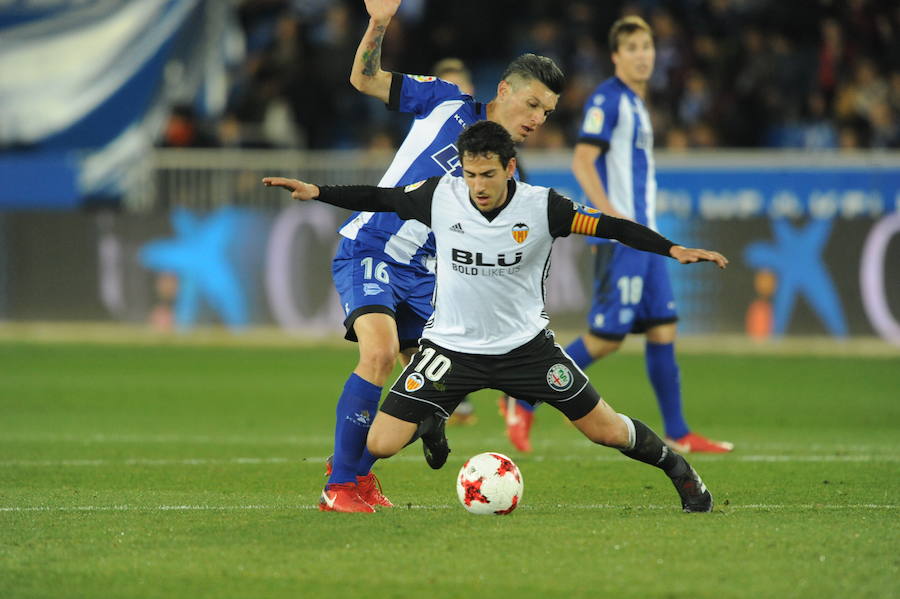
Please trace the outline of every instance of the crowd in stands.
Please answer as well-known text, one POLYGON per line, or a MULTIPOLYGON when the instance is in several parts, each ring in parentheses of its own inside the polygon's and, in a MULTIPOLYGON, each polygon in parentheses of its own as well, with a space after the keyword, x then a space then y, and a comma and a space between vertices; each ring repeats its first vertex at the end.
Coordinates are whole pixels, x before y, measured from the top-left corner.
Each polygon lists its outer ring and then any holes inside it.
MULTIPOLYGON (((625 14, 640 14, 653 26, 657 63, 650 85, 649 104, 654 122, 656 146, 671 149, 733 147, 774 147, 810 149, 900 148, 900 3, 895 0, 561 0, 455 0, 451 2, 405 0, 386 34, 382 58, 383 69, 427 75, 438 60, 452 56, 463 60, 471 71, 478 99, 493 98, 496 82, 508 61, 526 51, 553 57, 568 77, 557 112, 527 145, 544 148, 571 147, 577 132, 584 101, 596 85, 613 73, 605 37, 613 21, 625 14)), ((243 57, 231 67, 231 85, 225 114, 211 123, 197 117, 187 108, 175 109, 162 145, 330 149, 395 147, 409 126, 409 117, 389 113, 384 106, 352 89, 348 81, 351 64, 368 19, 363 0, 244 0, 236 4, 235 21, 243 57)))

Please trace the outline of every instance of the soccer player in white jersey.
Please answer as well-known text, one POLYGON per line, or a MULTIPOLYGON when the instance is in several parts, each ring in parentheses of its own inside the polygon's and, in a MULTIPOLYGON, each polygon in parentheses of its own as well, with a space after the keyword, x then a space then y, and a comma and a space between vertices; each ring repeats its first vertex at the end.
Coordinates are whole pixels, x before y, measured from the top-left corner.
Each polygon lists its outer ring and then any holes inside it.
MULTIPOLYGON (((641 17, 627 16, 614 23, 609 33, 609 46, 616 74, 599 85, 586 102, 581 128, 573 159, 573 171, 588 201, 605 214, 631 220, 656 230, 656 182, 654 165, 652 124, 644 101, 655 58, 651 28, 641 17)), ((674 349, 677 316, 673 292, 664 259, 606 239, 589 239, 595 253, 595 272, 593 304, 588 315, 588 332, 565 348, 580 369, 616 351, 628 333, 646 333, 645 358, 647 374, 654 389, 663 420, 667 443, 680 452, 724 453, 734 449, 731 443, 711 440, 690 430, 682 410, 680 375, 674 349)), ((519 450, 530 451, 529 431, 534 409, 525 402, 517 402, 514 413, 507 409, 507 435, 519 450)))
POLYGON ((686 512, 710 512, 713 498, 693 468, 644 424, 614 411, 599 395, 582 371, 555 342, 543 301, 553 239, 574 233, 616 239, 638 249, 674 258, 683 263, 711 260, 724 269, 728 261, 718 252, 680 247, 643 225, 609 216, 576 203, 547 188, 515 182, 515 148, 509 133, 499 124, 487 121, 473 124, 460 135, 457 144, 462 162, 463 178, 447 175, 392 189, 369 186, 322 187, 287 178, 264 178, 264 185, 287 188, 298 201, 314 199, 353 210, 393 211, 405 219, 415 219, 433 230, 436 240, 437 280, 433 314, 425 328, 419 349, 393 386, 371 426, 367 441, 369 453, 380 458, 392 456, 413 440, 431 419, 445 420, 466 394, 485 388, 494 388, 532 403, 542 401, 556 407, 591 441, 621 450, 627 456, 662 469, 672 480, 686 512))
MULTIPOLYGON (((334 282, 345 312, 346 339, 358 341, 359 361, 346 382, 337 404, 334 449, 328 480, 318 505, 323 511, 372 512, 372 506, 390 506, 370 468, 376 459, 365 450, 366 437, 386 382, 400 351, 413 349, 431 312, 434 277, 428 266, 434 253, 434 241, 427 227, 416 221, 403 221, 394 214, 364 211, 353 214, 339 230, 342 238, 332 265, 334 282)), ((365 0, 371 21, 359 45, 349 80, 360 91, 386 103, 390 109, 416 115, 412 127, 378 186, 384 187, 409 184, 435 175, 461 174, 455 142, 462 129, 485 118, 501 123, 519 143, 542 124, 555 107, 565 78, 551 59, 523 54, 510 64, 498 85, 496 97, 486 105, 476 101, 453 84, 430 76, 415 76, 383 71, 380 60, 381 46, 388 24, 400 5, 399 0, 365 0)), ((442 466, 447 454, 436 451, 446 446, 442 424, 422 437, 426 459, 433 468, 442 466)))

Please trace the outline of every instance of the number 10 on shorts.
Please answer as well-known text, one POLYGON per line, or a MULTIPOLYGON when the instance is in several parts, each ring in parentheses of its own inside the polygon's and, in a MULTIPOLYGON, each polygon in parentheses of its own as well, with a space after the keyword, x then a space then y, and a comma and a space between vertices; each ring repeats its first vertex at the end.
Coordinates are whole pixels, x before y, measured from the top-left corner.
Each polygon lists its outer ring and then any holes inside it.
POLYGON ((445 356, 437 354, 435 348, 427 347, 421 352, 419 360, 413 371, 421 373, 430 380, 434 382, 439 381, 451 366, 451 360, 445 356))

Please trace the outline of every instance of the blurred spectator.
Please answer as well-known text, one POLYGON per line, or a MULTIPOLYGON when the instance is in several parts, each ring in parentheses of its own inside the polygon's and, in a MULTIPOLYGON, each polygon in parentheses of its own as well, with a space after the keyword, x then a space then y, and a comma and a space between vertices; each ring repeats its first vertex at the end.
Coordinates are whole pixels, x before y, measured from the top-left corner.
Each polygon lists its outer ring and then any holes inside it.
POLYGON ((807 103, 807 112, 801 128, 801 142, 800 147, 813 150, 828 149, 836 148, 838 139, 836 127, 832 121, 828 118, 826 102, 822 92, 814 92, 809 95, 807 103))
POLYGON ((169 147, 195 148, 200 147, 208 147, 217 145, 215 139, 204 130, 202 126, 195 117, 193 109, 188 106, 174 106, 170 114, 163 133, 162 145, 169 147))
MULTIPOLYGON (((667 147, 761 146, 770 145, 816 149, 832 147, 895 147, 900 111, 900 4, 883 0, 822 0, 802 3, 779 0, 616 0, 606 3, 572 0, 551 3, 526 0, 510 12, 506 4, 467 0, 450 3, 404 0, 382 50, 384 67, 425 74, 437 58, 456 55, 469 66, 468 82, 494 80, 508 60, 524 51, 547 55, 562 65, 568 81, 553 121, 556 127, 531 141, 531 146, 552 147, 560 144, 559 132, 571 146, 586 95, 600 81, 609 76, 607 41, 600 35, 622 14, 639 14, 650 19, 655 31, 656 67, 649 87, 655 127, 667 147)), ((410 123, 353 92, 346 78, 367 13, 360 0, 237 0, 236 13, 244 34, 245 62, 232 72, 228 108, 219 123, 199 123, 184 109, 175 110, 161 142, 165 145, 200 146, 215 143, 231 147, 362 148, 379 139, 397 140, 410 123)))
POLYGON ((455 58, 446 58, 437 62, 432 68, 431 73, 436 77, 457 85, 462 93, 472 96, 475 96, 475 89, 471 79, 471 75, 462 60, 455 58))

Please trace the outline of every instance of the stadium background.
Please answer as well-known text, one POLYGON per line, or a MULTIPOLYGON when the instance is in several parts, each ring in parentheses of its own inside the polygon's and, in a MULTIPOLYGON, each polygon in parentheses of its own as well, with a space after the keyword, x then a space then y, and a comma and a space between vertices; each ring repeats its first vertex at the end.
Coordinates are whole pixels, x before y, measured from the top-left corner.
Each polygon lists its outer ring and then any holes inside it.
MULTIPOLYGON (((455 471, 466 457, 487 450, 510 451, 491 390, 474 397, 479 423, 449 431, 453 453, 442 471, 428 469, 417 445, 375 467, 387 494, 399 507, 361 520, 316 512, 325 457, 331 451, 335 399, 357 358, 355 348, 341 339, 341 313, 328 275, 342 213, 320 204, 298 205, 259 185, 262 175, 288 174, 326 183, 375 183, 409 123, 353 91, 347 81, 352 55, 366 22, 362 0, 0 0, 0 597, 412 597, 509 596, 524 599, 558 597, 896 597, 898 575, 900 424, 900 156, 898 150, 900 6, 891 1, 648 0, 629 2, 405 0, 386 37, 384 67, 422 74, 444 55, 460 56, 473 70, 479 99, 489 100, 503 65, 523 50, 552 55, 570 76, 560 109, 523 152, 528 178, 578 196, 568 165, 584 93, 610 74, 604 31, 624 11, 642 13, 656 30, 657 68, 652 90, 663 232, 684 242, 720 249, 732 259, 729 269, 672 266, 682 320, 678 346, 688 420, 697 431, 736 443, 734 454, 690 456, 717 498, 715 513, 697 518, 681 514, 671 487, 654 472, 586 442, 549 409, 536 417, 533 454, 511 453, 527 481, 524 502, 510 518, 471 518, 454 499, 455 471)), ((608 402, 659 430, 660 422, 638 340, 587 370, 608 402)), ((583 328, 591 261, 582 242, 567 238, 557 243, 547 302, 563 344, 583 328)))
MULTIPOLYGON (((184 332, 207 325, 233 330, 272 324, 302 335, 340 333, 340 313, 329 283, 329 260, 343 214, 319 206, 297 207, 257 184, 262 175, 289 174, 327 183, 375 183, 410 122, 350 88, 346 75, 367 16, 360 2, 206 1, 124 2, 101 0, 77 3, 6 2, 1 13, 0 112, 0 320, 122 322, 184 332)), ((452 54, 468 61, 480 99, 489 100, 507 59, 527 50, 552 56, 569 75, 559 109, 522 152, 528 179, 580 198, 568 162, 584 97, 612 71, 602 33, 620 13, 643 13, 656 29, 657 61, 650 98, 656 132, 662 232, 685 243, 718 248, 733 259, 724 277, 705 268, 680 269, 675 277, 684 333, 748 334, 760 339, 785 335, 877 336, 900 343, 899 235, 900 175, 900 51, 896 42, 900 13, 891 3, 871 1, 795 3, 685 0, 677 2, 585 2, 403 3, 386 37, 383 64, 390 69, 426 74, 435 60, 452 54)), ((558 246, 548 302, 557 327, 579 328, 589 292, 589 258, 581 243, 565 239, 558 246)))

